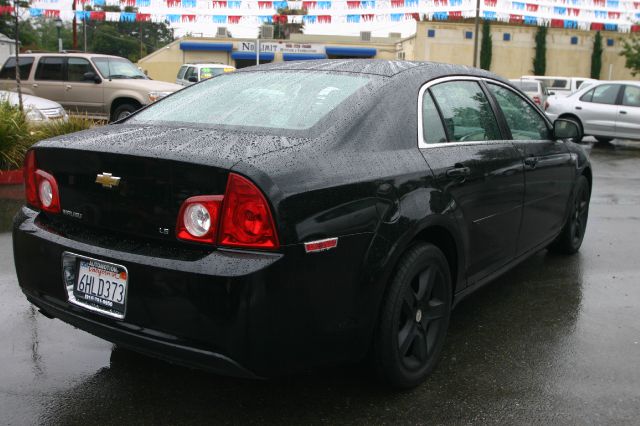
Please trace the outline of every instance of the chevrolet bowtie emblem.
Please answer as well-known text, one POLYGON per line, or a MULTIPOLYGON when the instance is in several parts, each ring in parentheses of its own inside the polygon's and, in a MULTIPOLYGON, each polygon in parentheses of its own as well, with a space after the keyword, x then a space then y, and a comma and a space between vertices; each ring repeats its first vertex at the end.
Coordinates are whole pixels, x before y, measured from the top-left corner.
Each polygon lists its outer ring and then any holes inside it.
POLYGON ((118 186, 119 183, 121 179, 120 177, 115 177, 110 173, 103 172, 103 173, 97 175, 95 182, 102 185, 105 188, 110 188, 118 186))

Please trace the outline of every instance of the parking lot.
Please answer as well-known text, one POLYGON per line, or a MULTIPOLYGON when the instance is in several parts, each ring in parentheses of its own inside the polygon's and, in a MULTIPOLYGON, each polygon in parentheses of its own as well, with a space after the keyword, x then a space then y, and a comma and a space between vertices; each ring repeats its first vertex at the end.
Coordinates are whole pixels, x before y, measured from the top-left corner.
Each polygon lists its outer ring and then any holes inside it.
POLYGON ((12 212, 21 204, 11 194, 16 188, 0 188, 0 294, 0 424, 78 424, 92 421, 100 424, 275 423, 305 424, 330 423, 385 424, 400 423, 455 424, 484 423, 519 424, 544 423, 569 424, 636 424, 640 415, 640 260, 638 239, 640 222, 640 144, 615 141, 613 145, 587 147, 590 151, 595 175, 587 234, 580 253, 569 258, 542 251, 460 304, 454 312, 443 357, 433 375, 422 386, 408 392, 395 392, 378 385, 364 366, 331 367, 268 381, 250 381, 225 378, 168 364, 123 350, 56 320, 47 319, 28 304, 18 288, 13 265, 10 228, 12 212))

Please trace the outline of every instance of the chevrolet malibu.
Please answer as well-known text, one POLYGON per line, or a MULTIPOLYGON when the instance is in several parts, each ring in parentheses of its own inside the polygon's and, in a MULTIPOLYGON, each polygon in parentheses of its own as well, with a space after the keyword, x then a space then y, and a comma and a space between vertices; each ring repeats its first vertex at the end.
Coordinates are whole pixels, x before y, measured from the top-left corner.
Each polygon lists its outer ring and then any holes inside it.
POLYGON ((43 141, 27 153, 25 167, 26 204, 15 218, 13 234, 16 268, 22 292, 41 312, 122 346, 166 360, 227 375, 261 377, 285 374, 322 364, 370 359, 381 379, 396 387, 418 385, 436 366, 445 338, 452 309, 461 299, 541 249, 574 254, 583 243, 593 174, 585 151, 566 139, 578 136, 579 128, 571 121, 557 120, 553 126, 525 94, 491 73, 469 68, 431 63, 346 60, 272 64, 215 77, 174 94, 117 124, 43 141))

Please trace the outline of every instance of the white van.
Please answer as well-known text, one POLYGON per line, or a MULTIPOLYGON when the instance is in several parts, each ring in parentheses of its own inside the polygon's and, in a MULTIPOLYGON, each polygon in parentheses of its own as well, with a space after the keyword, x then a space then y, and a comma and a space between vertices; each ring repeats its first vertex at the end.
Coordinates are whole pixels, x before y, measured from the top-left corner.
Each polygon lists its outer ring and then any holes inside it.
POLYGON ((530 75, 528 76, 522 76, 521 79, 533 79, 542 82, 551 96, 555 95, 565 97, 578 90, 584 83, 592 84, 598 81, 594 79, 581 77, 571 77, 549 76, 536 76, 530 75))
POLYGON ((183 64, 180 68, 177 75, 176 84, 184 86, 188 86, 203 80, 228 72, 235 71, 236 68, 232 66, 216 63, 192 63, 190 64, 183 64))

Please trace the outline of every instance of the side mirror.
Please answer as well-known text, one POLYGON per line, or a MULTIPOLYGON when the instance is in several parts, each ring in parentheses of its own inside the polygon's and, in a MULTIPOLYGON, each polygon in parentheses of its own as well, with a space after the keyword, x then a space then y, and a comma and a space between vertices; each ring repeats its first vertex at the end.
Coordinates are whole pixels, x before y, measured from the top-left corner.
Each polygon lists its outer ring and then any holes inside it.
POLYGON ((549 91, 548 94, 551 95, 555 95, 555 92, 553 91, 549 91))
POLYGON ((576 122, 572 120, 562 119, 556 119, 553 126, 553 131, 554 139, 581 139, 582 136, 580 128, 576 122))
POLYGON ((88 72, 83 75, 83 80, 86 81, 92 81, 98 84, 102 81, 100 77, 96 74, 93 72, 88 72))

